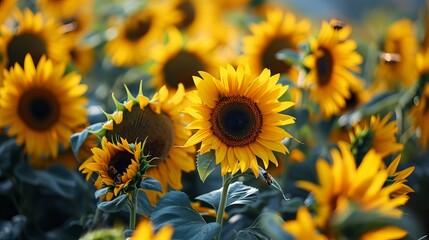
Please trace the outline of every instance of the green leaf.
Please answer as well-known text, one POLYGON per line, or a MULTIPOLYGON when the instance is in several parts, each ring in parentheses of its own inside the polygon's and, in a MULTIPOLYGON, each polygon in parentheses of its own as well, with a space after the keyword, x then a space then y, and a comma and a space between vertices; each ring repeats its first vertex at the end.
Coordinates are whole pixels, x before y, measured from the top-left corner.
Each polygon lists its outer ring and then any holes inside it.
POLYGON ((103 188, 96 190, 94 194, 95 198, 99 198, 99 197, 104 195, 107 194, 108 190, 109 192, 109 187, 104 187, 106 188, 103 188))
POLYGON ((301 57, 299 53, 295 50, 291 49, 284 49, 276 53, 276 58, 280 60, 284 60, 289 63, 293 65, 298 65, 298 66, 302 65, 301 57))
POLYGON ((110 201, 105 201, 101 202, 96 206, 100 209, 105 212, 111 213, 118 212, 125 209, 126 204, 128 200, 128 198, 127 194, 123 194, 119 196, 110 201))
POLYGON ((201 155, 199 153, 197 156, 197 168, 199 175, 199 176, 203 183, 204 182, 208 176, 212 173, 216 166, 215 153, 214 149, 209 152, 201 155))
POLYGON ((185 193, 178 191, 171 191, 159 200, 154 210, 151 215, 151 221, 154 225, 156 230, 157 230, 166 225, 172 225, 174 228, 174 232, 173 239, 188 239, 193 240, 208 239, 212 239, 220 232, 220 225, 217 223, 211 223, 207 224, 198 212, 197 212, 191 207, 189 199, 185 193))
POLYGON ((102 123, 97 123, 88 127, 82 131, 77 133, 74 133, 70 138, 70 145, 73 153, 76 159, 80 159, 78 157, 79 150, 80 148, 84 143, 90 133, 90 131, 96 131, 102 128, 102 123))
POLYGON ((3 142, 1 138, 0 140, 1 144, 0 145, 0 178, 2 175, 2 171, 4 171, 8 169, 12 164, 15 159, 14 153, 16 152, 20 152, 20 148, 16 143, 15 138, 11 138, 4 141, 3 142))
POLYGON ((143 191, 139 190, 135 193, 139 194, 137 196, 137 213, 141 215, 150 216, 153 210, 153 206, 151 205, 146 193, 143 191))
POLYGON ((375 96, 368 102, 362 105, 354 111, 343 115, 338 119, 338 124, 341 126, 351 126, 360 121, 364 117, 376 114, 387 110, 389 111, 399 104, 399 100, 403 93, 401 92, 397 93, 391 92, 385 92, 379 94, 375 96))
POLYGON ((267 178, 270 183, 269 185, 273 186, 275 188, 281 192, 283 197, 285 200, 289 200, 285 195, 279 183, 270 175, 268 173, 266 170, 259 166, 259 178, 265 181, 267 181, 267 178))
POLYGON ((27 224, 27 219, 25 216, 21 215, 16 215, 10 220, 12 221, 0 221, 0 239, 20 239, 20 235, 24 230, 27 224))
POLYGON ((365 211, 361 210, 359 206, 355 203, 351 203, 349 207, 346 211, 339 214, 334 215, 331 222, 332 223, 332 227, 339 236, 343 236, 345 240, 346 239, 359 239, 362 235, 366 233, 383 227, 390 226, 397 226, 401 227, 401 219, 399 218, 390 217, 376 211, 365 211))
MULTIPOLYGON (((228 197, 226 203, 226 207, 233 205, 244 204, 251 204, 257 201, 259 196, 259 192, 258 189, 245 185, 241 182, 234 182, 229 186, 228 193, 228 197)), ((203 201, 209 204, 214 207, 217 211, 220 201, 221 195, 223 188, 219 189, 199 196, 195 199, 203 201)))
POLYGON ((131 238, 132 234, 133 236, 134 230, 129 229, 125 229, 127 230, 124 230, 123 235, 123 237, 127 239, 130 238, 131 238))
POLYGON ((156 178, 149 177, 145 177, 141 182, 140 187, 144 189, 157 191, 158 192, 162 193, 162 187, 158 180, 154 179, 156 178))
POLYGON ((256 219, 251 226, 238 232, 234 237, 234 240, 248 240, 246 239, 265 240, 278 239, 285 240, 293 240, 294 238, 289 234, 284 231, 281 226, 284 222, 282 218, 278 215, 271 213, 264 213, 260 215, 256 219))
POLYGON ((297 212, 298 209, 302 206, 304 206, 304 202, 302 198, 298 197, 296 197, 289 200, 283 201, 282 200, 281 210, 284 212, 289 213, 293 213, 297 212))
POLYGON ((15 166, 14 172, 17 178, 21 181, 25 183, 30 185, 39 187, 44 190, 51 193, 68 199, 72 199, 74 197, 73 193, 77 187, 77 184, 72 172, 65 167, 60 165, 56 165, 52 167, 47 170, 37 170, 25 163, 15 166))
POLYGON ((269 240, 271 239, 264 235, 266 234, 264 234, 259 232, 259 229, 245 229, 240 231, 234 236, 233 240, 269 240))

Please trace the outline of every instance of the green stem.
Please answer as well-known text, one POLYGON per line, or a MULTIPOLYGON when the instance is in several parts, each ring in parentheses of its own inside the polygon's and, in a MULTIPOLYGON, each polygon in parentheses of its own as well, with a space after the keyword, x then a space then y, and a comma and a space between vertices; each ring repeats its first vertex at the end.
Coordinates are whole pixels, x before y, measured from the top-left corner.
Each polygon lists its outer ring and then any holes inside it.
POLYGON ((403 110, 402 106, 398 105, 395 110, 396 111, 397 129, 397 138, 399 142, 400 137, 401 137, 405 130, 405 125, 404 112, 404 108, 403 110))
POLYGON ((97 207, 93 218, 91 226, 90 225, 89 229, 92 230, 96 229, 99 224, 99 222, 101 219, 102 215, 102 211, 97 207))
MULTIPOLYGON (((232 177, 230 173, 228 173, 224 176, 223 177, 223 187, 220 201, 217 214, 216 217, 216 221, 221 227, 222 228, 223 217, 225 210, 225 206, 228 195, 228 191, 230 183, 231 183, 232 177)), ((219 231, 219 235, 215 238, 217 239, 220 239, 220 235, 221 231, 219 231)))
POLYGON ((130 216, 129 227, 130 230, 134 230, 136 226, 136 219, 137 201, 138 191, 137 189, 131 192, 130 216))

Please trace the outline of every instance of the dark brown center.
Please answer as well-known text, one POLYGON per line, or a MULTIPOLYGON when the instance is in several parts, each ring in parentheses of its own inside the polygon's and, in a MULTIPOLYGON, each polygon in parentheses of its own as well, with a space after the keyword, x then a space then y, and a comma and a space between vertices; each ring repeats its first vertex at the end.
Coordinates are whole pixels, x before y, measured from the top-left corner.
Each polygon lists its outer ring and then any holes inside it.
POLYGON ((121 151, 119 152, 118 152, 113 156, 111 158, 108 165, 108 175, 114 180, 115 184, 120 184, 122 183, 122 179, 121 179, 123 174, 126 173, 128 166, 132 163, 132 159, 134 159, 134 155, 131 153, 127 151, 121 151))
POLYGON ((350 95, 349 97, 344 100, 346 100, 346 104, 344 108, 345 111, 350 110, 354 108, 359 104, 359 100, 358 93, 355 93, 357 92, 352 90, 350 91, 350 95))
POLYGON ((115 141, 121 137, 125 139, 129 142, 142 142, 147 139, 144 148, 144 154, 147 155, 149 154, 151 158, 155 157, 159 159, 150 162, 153 164, 157 164, 165 160, 174 144, 174 127, 169 117, 164 113, 158 114, 152 111, 149 107, 145 107, 142 111, 138 106, 133 106, 131 113, 125 110, 123 114, 123 121, 119 124, 114 123, 113 130, 107 132, 106 137, 112 141, 115 141))
POLYGON ((6 50, 8 58, 7 69, 11 68, 16 62, 22 66, 24 65, 24 60, 27 53, 31 55, 35 65, 37 65, 41 57, 48 54, 46 43, 42 37, 30 32, 24 32, 13 37, 12 38, 7 46, 6 50))
POLYGON ((179 28, 185 28, 192 24, 194 22, 196 13, 195 9, 193 5, 190 1, 184 1, 178 5, 177 8, 181 13, 182 14, 182 18, 181 21, 176 24, 176 27, 179 28))
POLYGON ((185 88, 191 88, 195 86, 193 80, 192 76, 196 76, 198 73, 198 71, 205 71, 206 69, 205 65, 200 58, 193 54, 185 51, 181 51, 170 58, 165 64, 162 70, 165 80, 165 84, 170 88, 177 88, 178 84, 181 83, 183 84, 185 88))
POLYGON ((18 115, 27 126, 32 129, 36 131, 44 131, 49 129, 55 125, 58 121, 60 117, 60 105, 57 98, 51 91, 41 88, 33 88, 24 92, 19 100, 18 105, 18 115))
POLYGON ((262 128, 263 119, 262 114, 256 103, 252 100, 243 96, 232 96, 221 98, 217 103, 211 114, 211 120, 213 134, 229 147, 241 147, 246 146, 254 142, 257 138, 262 128))
POLYGON ((146 19, 141 19, 136 17, 131 19, 130 19, 125 28, 125 38, 131 41, 137 41, 139 40, 148 33, 151 27, 151 23, 152 23, 150 18, 146 19))
POLYGON ((328 49, 324 48, 320 48, 319 50, 321 53, 321 55, 317 57, 316 61, 317 81, 317 82, 319 86, 323 86, 327 85, 330 81, 332 77, 333 70, 333 66, 334 62, 333 63, 333 58, 330 51, 328 49))
POLYGON ((292 46, 289 41, 283 38, 276 38, 271 41, 267 46, 262 53, 262 62, 263 68, 267 68, 271 70, 272 75, 279 73, 287 73, 291 67, 290 64, 289 64, 282 60, 277 59, 276 54, 281 50, 285 49, 292 48, 292 46))

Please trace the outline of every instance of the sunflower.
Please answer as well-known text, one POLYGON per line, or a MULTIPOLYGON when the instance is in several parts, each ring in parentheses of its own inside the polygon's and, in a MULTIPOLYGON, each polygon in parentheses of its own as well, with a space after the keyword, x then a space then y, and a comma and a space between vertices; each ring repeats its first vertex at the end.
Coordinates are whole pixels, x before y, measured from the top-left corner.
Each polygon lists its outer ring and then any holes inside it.
POLYGON ((234 1, 224 0, 217 0, 213 1, 218 7, 221 11, 226 12, 236 10, 244 9, 251 4, 251 0, 238 0, 234 1))
MULTIPOLYGON (((337 208, 334 213, 333 217, 330 221, 329 229, 327 229, 328 235, 331 239, 358 239, 363 240, 364 239, 368 240, 373 239, 382 239, 386 240, 401 239, 409 233, 407 231, 395 225, 391 225, 391 221, 387 221, 379 225, 372 223, 364 224, 366 223, 361 224, 358 229, 354 229, 354 231, 347 231, 348 226, 341 228, 349 219, 354 219, 350 215, 357 214, 361 215, 364 214, 369 214, 370 218, 375 218, 375 216, 386 217, 373 212, 365 212, 355 203, 344 197, 339 197, 337 201, 337 208), (359 238, 355 236, 359 234, 359 238), (353 237, 348 235, 352 234, 353 237)), ((397 219, 391 218, 392 221, 397 219)))
POLYGON ((17 0, 4 0, 0 1, 0 24, 2 24, 11 14, 11 13, 17 2, 17 0))
POLYGON ((169 42, 165 45, 161 44, 154 48, 152 56, 154 63, 150 70, 153 75, 153 85, 158 88, 165 85, 169 88, 177 88, 178 84, 182 83, 186 89, 196 88, 192 80, 192 76, 197 75, 198 71, 205 71, 213 74, 216 71, 220 61, 214 54, 215 42, 208 40, 204 41, 192 38, 185 42, 185 38, 177 28, 170 28, 168 31, 168 36, 169 42))
POLYGON ((286 221, 283 225, 283 229, 287 232, 291 234, 296 240, 307 240, 311 239, 316 240, 328 240, 328 238, 318 232, 317 226, 312 216, 305 207, 300 207, 297 212, 296 219, 294 220, 286 221))
POLYGON ((396 171, 398 166, 401 159, 400 155, 394 159, 389 165, 387 168, 387 171, 389 175, 387 182, 389 184, 397 184, 401 185, 401 188, 396 191, 392 193, 392 197, 407 196, 408 193, 414 192, 414 190, 405 184, 407 181, 407 177, 414 171, 415 167, 409 167, 405 169, 400 171, 396 171))
POLYGON ((364 121, 359 124, 355 125, 353 131, 349 133, 350 137, 350 141, 352 145, 353 153, 357 156, 357 160, 360 161, 363 155, 365 155, 368 150, 373 149, 383 158, 389 155, 400 151, 403 149, 403 145, 397 142, 396 137, 397 128, 396 121, 392 121, 388 122, 392 115, 392 113, 388 113, 385 117, 381 119, 380 116, 371 116, 370 121, 364 121))
POLYGON ((310 22, 306 20, 297 21, 294 15, 289 12, 284 12, 278 9, 273 9, 267 13, 266 20, 260 23, 251 25, 250 28, 252 35, 243 38, 243 55, 239 61, 241 63, 248 63, 255 72, 260 72, 265 68, 270 69, 273 74, 289 74, 292 80, 296 80, 298 75, 297 70, 290 64, 282 60, 277 59, 276 55, 280 50, 287 49, 298 51, 299 47, 308 37, 310 28, 310 22))
POLYGON ((372 91, 376 92, 382 90, 396 88, 400 86, 410 87, 415 82, 418 77, 418 72, 416 56, 418 52, 418 45, 415 30, 412 21, 408 19, 401 19, 392 24, 388 29, 385 38, 379 64, 375 70, 375 77, 374 84, 372 87, 372 91))
POLYGON ((164 0, 157 3, 161 8, 167 9, 161 11, 164 12, 168 15, 170 11, 177 12, 179 15, 171 25, 186 33, 187 36, 193 37, 202 36, 214 38, 218 41, 229 38, 225 33, 226 29, 224 27, 219 10, 212 1, 190 0, 164 0))
POLYGON ((191 146, 201 142, 200 154, 208 153, 212 148, 216 154, 216 164, 221 164, 221 174, 224 175, 228 172, 236 173, 239 169, 243 172, 251 168, 256 178, 259 173, 257 157, 261 158, 266 169, 270 161, 278 165, 276 158, 272 151, 284 153, 289 151, 280 141, 293 137, 279 126, 295 123, 293 117, 278 113, 294 105, 294 102, 279 102, 278 99, 287 91, 288 87, 277 84, 279 74, 271 76, 270 70, 266 69, 256 78, 252 77, 249 67, 238 66, 235 70, 230 64, 225 68, 220 67, 220 80, 205 72, 200 72, 201 77, 193 77, 197 89, 188 94, 188 99, 195 104, 183 110, 196 119, 186 128, 198 130, 188 140, 184 146, 191 146))
POLYGON ((429 84, 426 84, 423 90, 423 93, 421 98, 417 105, 413 106, 410 112, 410 116, 412 117, 413 121, 413 125, 414 127, 417 131, 417 136, 419 137, 419 141, 422 147, 425 149, 427 148, 429 140, 429 122, 426 120, 429 119, 429 84))
POLYGON ((167 226, 169 225, 163 226, 155 235, 154 230, 154 228, 149 220, 143 220, 138 223, 138 224, 136 228, 131 237, 131 240, 168 240, 172 239, 174 228, 171 226, 167 226))
POLYGON ((84 7, 91 7, 92 1, 93 0, 59 0, 61 1, 55 0, 39 0, 36 2, 38 7, 45 13, 51 16, 58 18, 67 18, 71 17, 80 11, 84 7))
POLYGON ((356 109, 359 106, 367 102, 371 99, 370 96, 371 94, 366 90, 362 81, 358 81, 357 83, 356 81, 356 85, 350 85, 349 87, 349 91, 350 95, 349 96, 345 98, 345 104, 340 110, 339 114, 346 113, 356 109))
POLYGON ((403 239, 408 233, 407 231, 398 227, 394 226, 385 226, 387 227, 382 227, 372 231, 370 231, 364 234, 360 237, 360 240, 374 240, 372 239, 382 240, 403 239))
POLYGON ((425 21, 424 30, 423 41, 422 39, 421 45, 422 45, 417 54, 416 62, 417 64, 417 68, 419 72, 420 75, 424 75, 429 73, 429 14, 427 14, 429 11, 429 4, 426 4, 426 8, 425 21))
POLYGON ((76 44, 70 49, 70 53, 72 61, 71 60, 72 63, 81 74, 86 74, 92 67, 94 63, 95 57, 94 49, 91 46, 82 44, 76 44))
POLYGON ((374 150, 370 150, 364 157, 360 165, 356 167, 355 159, 348 144, 344 142, 338 142, 339 150, 333 148, 330 152, 332 159, 332 165, 322 159, 317 161, 316 166, 319 181, 319 185, 311 182, 303 181, 298 181, 297 185, 313 194, 318 207, 316 219, 317 223, 322 229, 326 227, 330 218, 338 206, 337 200, 343 199, 350 200, 357 203, 363 211, 376 211, 386 216, 399 217, 402 215, 402 211, 396 207, 407 203, 408 196, 402 195, 391 199, 391 194, 402 187, 400 183, 394 183, 385 187, 384 185, 390 174, 385 170, 379 168, 382 166, 382 158, 374 150))
POLYGON ((64 37, 68 38, 71 43, 75 43, 83 37, 89 31, 92 26, 93 21, 94 13, 91 8, 83 8, 76 13, 66 18, 57 18, 57 21, 61 22, 61 31, 64 35, 64 37))
POLYGON ((126 188, 138 182, 143 176, 146 170, 149 166, 149 162, 144 160, 143 153, 144 144, 141 142, 136 142, 133 144, 129 144, 127 140, 122 138, 115 143, 109 142, 106 137, 102 137, 101 144, 102 148, 98 148, 98 147, 91 149, 93 156, 81 165, 80 170, 85 173, 88 172, 96 172, 98 175, 95 185, 99 184, 104 187, 110 187, 115 197, 121 193, 125 193, 127 192, 126 188))
POLYGON ((69 140, 74 128, 87 121, 85 106, 87 99, 83 96, 87 89, 86 85, 80 84, 81 76, 75 73, 70 73, 64 76, 65 64, 55 65, 43 56, 40 60, 36 68, 30 55, 26 55, 23 68, 17 64, 8 71, 4 70, 4 85, 0 89, 0 116, 0 127, 8 127, 7 132, 9 136, 16 136, 16 142, 20 145, 25 145, 25 152, 36 157, 57 157, 59 143, 65 147, 69 147, 69 140))
POLYGON ((174 10, 169 14, 159 14, 159 9, 156 4, 154 5, 149 5, 129 16, 123 24, 119 27, 117 36, 109 40, 105 46, 106 53, 111 58, 114 65, 121 66, 132 66, 144 63, 151 54, 150 48, 154 43, 162 41, 163 33, 164 29, 176 18, 178 17, 178 14, 174 14, 174 10))
POLYGON ((346 40, 350 37, 352 30, 350 26, 341 21, 337 19, 331 19, 329 23, 333 29, 334 29, 340 42, 346 40))
POLYGON ((327 118, 339 113, 341 109, 346 106, 346 99, 351 98, 350 87, 360 85, 359 80, 353 73, 360 71, 359 65, 362 61, 362 57, 355 51, 356 47, 356 42, 350 39, 339 41, 337 32, 328 22, 322 22, 321 29, 317 38, 310 41, 311 54, 307 55, 304 60, 304 64, 310 69, 306 77, 305 82, 310 88, 310 98, 315 102, 319 104, 321 113, 327 118))
MULTIPOLYGON (((133 97, 127 88, 128 99, 122 104, 113 98, 118 109, 112 114, 107 114, 108 120, 104 124, 102 129, 94 134, 101 138, 106 137, 109 141, 114 142, 119 138, 125 139, 129 142, 141 141, 145 140, 144 154, 155 159, 150 162, 154 166, 147 170, 146 175, 153 177, 161 183, 163 192, 167 192, 167 187, 170 186, 177 190, 182 188, 181 177, 183 171, 188 172, 195 169, 195 147, 176 147, 183 146, 191 134, 185 127, 188 123, 184 114, 178 112, 183 106, 185 98, 185 90, 181 83, 174 94, 170 94, 165 85, 150 99, 142 94, 142 84, 140 84, 140 90, 137 96, 133 97)), ((151 201, 155 200, 155 195, 149 195, 151 201)))
POLYGON ((287 11, 291 11, 291 10, 287 5, 278 1, 262 0, 260 1, 252 1, 250 5, 246 10, 248 12, 254 16, 259 19, 265 18, 267 15, 267 13, 271 12, 274 10, 281 10, 285 12, 287 11))
POLYGON ((23 12, 17 10, 13 13, 18 22, 17 28, 12 31, 4 26, 0 28, 0 52, 3 56, 0 60, 0 66, 8 69, 17 63, 23 66, 26 55, 30 54, 36 66, 43 55, 45 55, 55 63, 66 62, 70 59, 67 50, 68 42, 62 37, 59 25, 52 19, 44 19, 41 13, 33 14, 29 9, 25 9, 23 12))

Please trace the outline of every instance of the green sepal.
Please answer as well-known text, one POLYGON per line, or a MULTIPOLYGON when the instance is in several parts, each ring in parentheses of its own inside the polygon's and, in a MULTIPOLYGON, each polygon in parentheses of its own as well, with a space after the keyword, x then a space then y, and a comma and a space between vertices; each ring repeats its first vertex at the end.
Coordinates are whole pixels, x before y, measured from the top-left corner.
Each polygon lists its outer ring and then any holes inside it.
POLYGON ((124 87, 126 91, 127 95, 127 101, 133 100, 131 101, 136 102, 137 102, 136 98, 132 95, 128 87, 126 87, 128 86, 124 84, 124 87))
POLYGON ((123 111, 125 110, 125 106, 118 101, 114 95, 114 92, 112 92, 112 98, 117 109, 117 111, 123 111))

